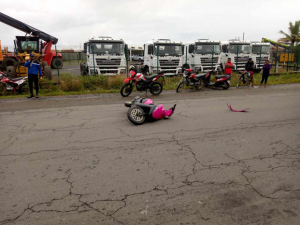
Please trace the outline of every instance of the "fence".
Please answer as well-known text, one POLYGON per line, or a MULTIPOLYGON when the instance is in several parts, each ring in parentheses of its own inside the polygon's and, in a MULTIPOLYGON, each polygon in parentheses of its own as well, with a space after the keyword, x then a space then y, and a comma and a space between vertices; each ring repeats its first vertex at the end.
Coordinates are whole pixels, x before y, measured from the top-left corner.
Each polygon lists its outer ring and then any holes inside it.
POLYGON ((78 63, 85 61, 84 62, 86 61, 86 54, 82 52, 60 52, 61 56, 62 55, 64 63, 65 62, 74 62, 78 61, 78 63))
POLYGON ((273 62, 274 68, 274 72, 277 72, 279 67, 284 68, 284 70, 287 72, 294 70, 292 71, 299 71, 300 57, 300 45, 294 47, 290 46, 286 49, 279 49, 277 45, 276 51, 271 55, 271 58, 273 62))

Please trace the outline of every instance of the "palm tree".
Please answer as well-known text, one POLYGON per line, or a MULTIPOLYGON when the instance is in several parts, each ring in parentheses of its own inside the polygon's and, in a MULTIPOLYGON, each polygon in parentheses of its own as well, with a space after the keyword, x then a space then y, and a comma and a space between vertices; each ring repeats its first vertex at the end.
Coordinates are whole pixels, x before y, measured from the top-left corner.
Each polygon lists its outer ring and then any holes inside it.
POLYGON ((284 35, 285 37, 279 39, 279 41, 286 42, 290 42, 292 47, 293 45, 294 47, 294 43, 296 43, 300 42, 300 19, 299 21, 295 21, 295 23, 293 26, 292 22, 289 22, 289 32, 290 34, 285 33, 284 31, 280 30, 279 33, 284 35))

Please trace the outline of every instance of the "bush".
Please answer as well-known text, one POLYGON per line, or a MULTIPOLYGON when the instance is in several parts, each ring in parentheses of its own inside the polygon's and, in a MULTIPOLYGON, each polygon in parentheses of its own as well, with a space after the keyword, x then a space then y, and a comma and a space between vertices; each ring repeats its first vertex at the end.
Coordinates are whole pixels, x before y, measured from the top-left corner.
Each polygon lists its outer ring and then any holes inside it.
POLYGON ((74 92, 83 90, 84 88, 83 82, 80 79, 80 77, 68 74, 65 74, 61 76, 60 87, 61 90, 67 92, 74 92))
POLYGON ((112 76, 108 78, 107 87, 106 85, 105 89, 121 89, 122 85, 123 85, 124 81, 126 78, 126 76, 122 75, 115 75, 117 76, 112 76))

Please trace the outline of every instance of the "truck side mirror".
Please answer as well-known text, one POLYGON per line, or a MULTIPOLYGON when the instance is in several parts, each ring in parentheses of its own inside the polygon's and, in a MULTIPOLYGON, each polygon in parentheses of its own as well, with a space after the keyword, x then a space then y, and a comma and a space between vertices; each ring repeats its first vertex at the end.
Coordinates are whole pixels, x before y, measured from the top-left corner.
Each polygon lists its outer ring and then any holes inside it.
POLYGON ((190 53, 194 53, 195 46, 193 45, 189 45, 188 53, 189 52, 190 53))
POLYGON ((148 53, 149 55, 153 55, 153 45, 148 45, 148 53))
POLYGON ((84 43, 84 53, 87 53, 87 43, 84 43))

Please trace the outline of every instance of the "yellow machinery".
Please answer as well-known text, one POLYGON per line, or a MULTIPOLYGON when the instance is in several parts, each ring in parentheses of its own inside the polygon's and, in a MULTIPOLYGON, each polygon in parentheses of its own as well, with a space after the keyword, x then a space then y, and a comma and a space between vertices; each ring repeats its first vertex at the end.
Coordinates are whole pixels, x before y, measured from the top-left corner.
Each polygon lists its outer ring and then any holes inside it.
POLYGON ((294 53, 281 53, 280 56, 280 62, 294 62, 294 53))
POLYGON ((0 43, 0 65, 2 63, 3 59, 3 57, 1 45, 1 40, 0 43))
POLYGON ((14 44, 15 50, 14 55, 4 58, 6 62, 10 62, 10 66, 6 63, 6 71, 9 76, 27 76, 28 69, 23 65, 29 58, 29 54, 32 53, 35 55, 35 59, 41 64, 44 77, 51 79, 51 66, 54 68, 61 68, 63 64, 62 61, 62 56, 51 49, 52 45, 57 43, 58 39, 48 34, 13 18, 6 15, 0 12, 0 22, 2 22, 26 33, 26 36, 17 36, 14 44))

